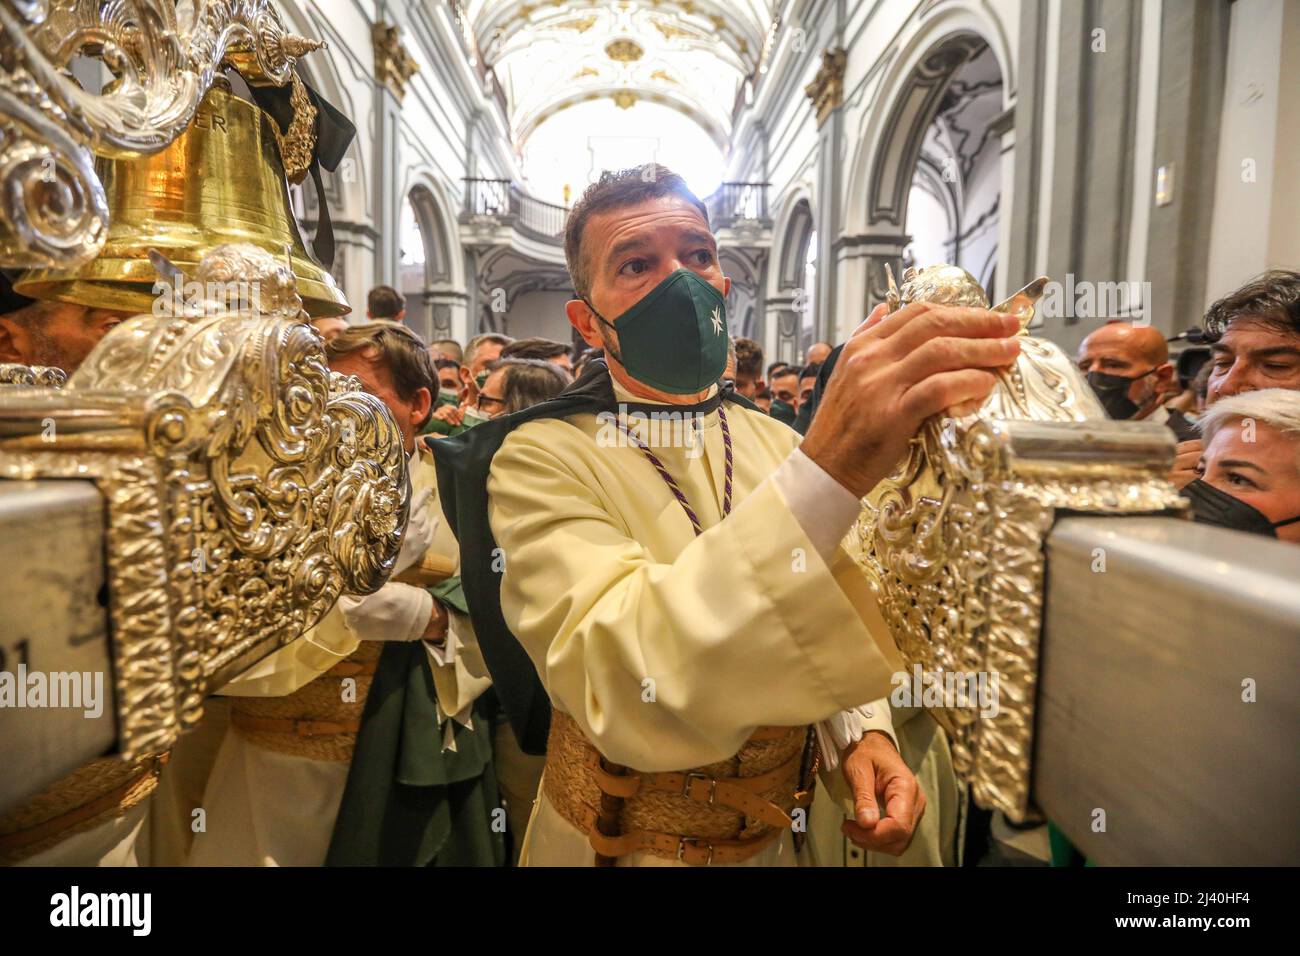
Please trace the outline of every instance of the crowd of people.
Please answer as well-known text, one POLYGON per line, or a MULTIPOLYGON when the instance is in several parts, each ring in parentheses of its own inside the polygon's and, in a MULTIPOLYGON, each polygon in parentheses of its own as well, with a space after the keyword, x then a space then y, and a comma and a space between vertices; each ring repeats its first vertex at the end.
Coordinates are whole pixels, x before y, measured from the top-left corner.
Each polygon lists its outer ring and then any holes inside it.
MULTIPOLYGON (((566 310, 578 344, 492 333, 427 343, 406 325, 404 297, 386 285, 369 293, 365 322, 315 318, 330 368, 355 378, 391 410, 409 458, 413 502, 393 579, 371 596, 346 596, 312 631, 241 674, 209 709, 217 727, 178 744, 173 778, 154 799, 155 814, 205 812, 203 828, 171 827, 178 858, 196 865, 447 864, 788 864, 845 837, 878 860, 956 864, 959 792, 943 735, 931 722, 894 716, 882 694, 901 663, 865 581, 840 544, 866 493, 891 469, 925 417, 982 398, 1019 349, 1017 320, 986 311, 913 304, 890 316, 880 306, 840 348, 815 342, 798 364, 766 361, 759 342, 725 334, 727 291, 703 204, 666 168, 653 178, 609 174, 592 186, 570 215, 565 248, 576 294, 566 310), (656 416, 691 425, 667 438, 649 429, 656 416), (828 783, 808 829, 815 773, 828 783)), ((1098 327, 1080 344, 1077 363, 1110 417, 1163 423, 1179 441, 1172 476, 1199 521, 1300 544, 1300 273, 1273 270, 1214 303, 1200 325, 1204 340, 1172 359, 1165 336, 1149 326, 1116 320, 1098 327)), ((21 298, 7 285, 0 323, 0 361, 74 369, 120 315, 21 298)), ((47 846, 24 862, 127 861, 141 831, 106 831, 102 845, 47 846)))

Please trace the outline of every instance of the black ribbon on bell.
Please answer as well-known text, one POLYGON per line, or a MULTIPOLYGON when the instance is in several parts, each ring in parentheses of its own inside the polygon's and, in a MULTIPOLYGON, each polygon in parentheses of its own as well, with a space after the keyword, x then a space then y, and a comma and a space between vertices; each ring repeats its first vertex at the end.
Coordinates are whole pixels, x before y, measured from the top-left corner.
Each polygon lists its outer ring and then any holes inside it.
MULTIPOLYGON (((314 143, 308 172, 316 188, 318 211, 316 229, 311 244, 316 260, 327 269, 332 269, 336 250, 332 221, 322 179, 321 169, 336 172, 356 135, 356 127, 344 114, 325 99, 299 74, 297 78, 316 110, 314 143)), ((256 104, 272 118, 282 132, 287 132, 294 118, 295 109, 291 101, 294 86, 292 82, 281 86, 248 84, 256 104)))

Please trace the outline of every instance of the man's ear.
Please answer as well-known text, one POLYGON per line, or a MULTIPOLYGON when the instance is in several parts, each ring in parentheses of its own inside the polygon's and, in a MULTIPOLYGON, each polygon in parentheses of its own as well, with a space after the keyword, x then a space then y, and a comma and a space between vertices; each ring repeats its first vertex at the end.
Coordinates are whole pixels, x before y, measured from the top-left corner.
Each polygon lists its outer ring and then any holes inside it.
POLYGON ((724 283, 723 294, 724 298, 728 296, 732 285, 732 281, 729 276, 724 276, 724 283))
POLYGON ((596 349, 603 349, 604 341, 599 332, 598 325, 598 320, 588 305, 582 299, 572 299, 567 302, 565 308, 566 314, 571 324, 577 331, 587 345, 596 349))
POLYGON ((432 395, 430 389, 421 386, 416 392, 413 399, 411 424, 418 429, 423 422, 428 418, 432 404, 432 395))
POLYGON ((4 318, 0 318, 0 362, 22 364, 27 364, 19 349, 21 334, 11 320, 4 318))

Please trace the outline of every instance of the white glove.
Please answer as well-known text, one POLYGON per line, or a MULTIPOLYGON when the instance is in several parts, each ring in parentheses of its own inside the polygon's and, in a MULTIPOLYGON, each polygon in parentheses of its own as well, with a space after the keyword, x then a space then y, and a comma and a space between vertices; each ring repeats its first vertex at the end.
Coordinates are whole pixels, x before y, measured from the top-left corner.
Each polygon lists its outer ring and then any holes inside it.
POLYGON ((419 562, 432 543, 433 538, 438 526, 438 517, 430 506, 433 488, 424 488, 415 492, 410 503, 407 525, 404 531, 400 551, 393 571, 394 575, 419 562))
POLYGON ((362 596, 343 595, 338 602, 345 622, 360 640, 381 641, 411 641, 419 639, 425 632, 434 609, 434 600, 425 589, 391 581, 373 594, 362 596))

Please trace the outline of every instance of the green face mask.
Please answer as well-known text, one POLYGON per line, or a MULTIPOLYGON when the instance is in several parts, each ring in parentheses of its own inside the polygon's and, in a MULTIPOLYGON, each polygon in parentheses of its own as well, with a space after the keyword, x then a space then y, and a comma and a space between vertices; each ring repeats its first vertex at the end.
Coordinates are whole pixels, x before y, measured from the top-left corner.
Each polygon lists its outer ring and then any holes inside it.
POLYGON ((788 425, 793 426, 797 418, 797 414, 793 405, 779 400, 772 400, 770 407, 769 416, 788 425))
POLYGON ((492 420, 489 416, 484 415, 475 407, 466 409, 462 421, 462 425, 466 428, 471 428, 477 425, 492 420))
POLYGON ((439 389, 437 399, 437 406, 450 406, 459 404, 459 398, 457 390, 445 389, 439 389))
POLYGON ((634 379, 661 391, 681 396, 701 392, 717 381, 726 367, 728 339, 725 299, 712 285, 690 270, 683 268, 672 273, 623 314, 610 323, 597 313, 599 319, 618 333, 618 352, 613 355, 634 379))

